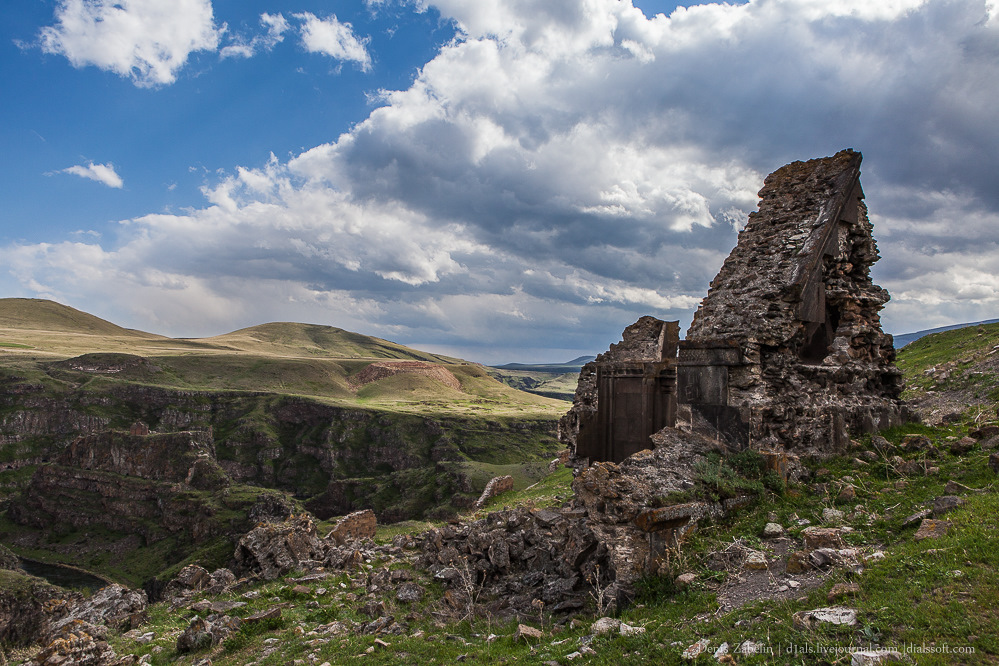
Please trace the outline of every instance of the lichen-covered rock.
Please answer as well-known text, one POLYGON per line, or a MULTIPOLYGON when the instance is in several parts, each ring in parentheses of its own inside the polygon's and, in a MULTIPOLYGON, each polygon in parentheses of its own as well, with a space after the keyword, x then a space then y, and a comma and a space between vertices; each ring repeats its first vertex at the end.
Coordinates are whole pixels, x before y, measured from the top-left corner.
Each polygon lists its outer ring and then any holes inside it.
POLYGON ((0 644, 25 645, 35 642, 48 634, 50 623, 64 616, 72 604, 82 599, 81 595, 52 585, 41 579, 30 576, 24 573, 10 570, 0 570, 0 644))
POLYGON ((203 590, 211 584, 211 576, 207 570, 197 564, 192 564, 183 568, 174 579, 168 582, 163 594, 164 598, 169 599, 186 597, 197 591, 203 590))
POLYGON ((199 651, 217 645, 230 635, 239 630, 241 622, 238 618, 227 616, 210 616, 210 618, 195 618, 178 638, 176 645, 176 652, 182 653, 199 651))
POLYGON ((119 662, 115 652, 104 639, 106 635, 101 629, 82 620, 75 620, 62 626, 60 630, 48 638, 44 647, 30 658, 27 663, 30 666, 111 666, 119 662))
POLYGON ((921 521, 919 528, 913 538, 917 541, 931 538, 933 539, 942 537, 946 535, 952 525, 950 521, 925 518, 921 521))
POLYGON ((111 584, 99 590, 89 597, 69 605, 63 618, 51 623, 51 632, 63 632, 64 628, 75 622, 82 621, 91 625, 105 627, 118 631, 126 631, 139 626, 146 621, 147 596, 143 590, 133 590, 118 584, 111 584))
POLYGON ((234 553, 234 558, 238 571, 249 574, 256 574, 267 580, 273 580, 309 561, 322 561, 327 553, 327 546, 318 535, 314 522, 308 516, 300 515, 278 524, 268 523, 259 525, 242 537, 239 541, 234 553))

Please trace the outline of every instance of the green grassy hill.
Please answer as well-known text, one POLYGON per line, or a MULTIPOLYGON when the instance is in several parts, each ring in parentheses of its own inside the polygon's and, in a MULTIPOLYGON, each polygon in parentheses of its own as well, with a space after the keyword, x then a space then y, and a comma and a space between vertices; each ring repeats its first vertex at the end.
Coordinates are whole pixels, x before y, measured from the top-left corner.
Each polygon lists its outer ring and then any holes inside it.
MULTIPOLYGON (((563 403, 507 387, 487 375, 482 366, 330 326, 283 322, 263 324, 212 337, 197 339, 176 339, 130 330, 52 301, 33 299, 0 299, 0 367, 51 374, 51 362, 100 353, 111 364, 110 353, 143 357, 148 363, 138 370, 104 374, 105 378, 189 390, 224 390, 263 391, 306 396, 342 404, 374 406, 414 413, 467 413, 532 414, 540 418, 556 419, 566 408, 563 403), (442 365, 461 379, 461 392, 420 376, 400 377, 360 387, 349 380, 373 361, 422 361, 442 365)), ((70 377, 60 365, 61 377, 86 384, 85 373, 70 377)))
POLYGON ((388 341, 328 326, 283 322, 275 322, 242 329, 227 334, 193 341, 261 354, 288 355, 339 358, 408 359, 448 363, 457 363, 459 359, 423 352, 388 341))
MULTIPOLYGON (((371 506, 386 520, 450 515, 476 498, 486 481, 477 472, 470 481, 466 472, 494 464, 530 466, 550 459, 558 449, 554 425, 567 406, 561 402, 516 390, 489 377, 482 366, 333 327, 293 323, 270 323, 204 339, 176 339, 130 330, 47 300, 0 299, 0 507, 17 498, 29 485, 36 469, 55 458, 77 435, 125 429, 140 419, 156 432, 211 429, 219 459, 237 481, 290 493, 318 503, 317 514, 343 513, 371 506), (327 486, 342 482, 351 491, 345 495, 327 486)), ((86 540, 91 526, 59 524, 60 535, 86 540)), ((66 560, 52 545, 52 558, 66 560)))
POLYGON ((89 314, 49 300, 20 298, 0 298, 0 330, 9 329, 50 333, 63 333, 118 337, 141 338, 155 338, 151 334, 124 328, 89 314))

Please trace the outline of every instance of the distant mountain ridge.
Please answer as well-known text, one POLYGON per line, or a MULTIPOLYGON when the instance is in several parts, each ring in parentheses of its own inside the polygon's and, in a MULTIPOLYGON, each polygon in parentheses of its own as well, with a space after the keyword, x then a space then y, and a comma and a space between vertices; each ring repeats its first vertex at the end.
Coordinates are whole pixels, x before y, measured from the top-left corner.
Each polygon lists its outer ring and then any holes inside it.
POLYGON ((502 370, 510 370, 559 374, 566 374, 579 371, 585 364, 594 360, 596 356, 581 356, 564 363, 548 364, 533 364, 511 363, 491 367, 502 370))
POLYGON ((966 327, 999 323, 999 319, 991 319, 983 321, 958 324, 928 329, 916 332, 898 335, 894 336, 894 345, 897 350, 927 335, 943 332, 961 329, 966 327))

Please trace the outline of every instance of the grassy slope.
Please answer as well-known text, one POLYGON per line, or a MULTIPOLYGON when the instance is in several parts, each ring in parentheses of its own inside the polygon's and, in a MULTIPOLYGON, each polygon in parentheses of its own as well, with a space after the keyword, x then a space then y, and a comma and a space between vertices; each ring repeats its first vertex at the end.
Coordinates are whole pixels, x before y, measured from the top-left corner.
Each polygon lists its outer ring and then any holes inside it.
MULTIPOLYGON (((734 648, 746 639, 762 643, 770 653, 736 657, 737 664, 849 664, 844 648, 854 645, 918 646, 923 651, 910 664, 999 664, 999 549, 994 548, 999 504, 995 474, 985 465, 990 452, 977 448, 962 456, 951 455, 948 444, 982 423, 970 409, 962 420, 937 428, 914 425, 883 433, 894 444, 909 433, 926 434, 933 443, 933 458, 920 453, 902 454, 908 459, 924 459, 939 469, 930 474, 907 477, 905 487, 886 459, 860 466, 851 455, 807 463, 816 475, 814 481, 833 484, 846 475, 854 477, 859 497, 845 506, 805 485, 789 487, 782 495, 770 494, 755 505, 724 520, 704 524, 671 559, 669 576, 644 579, 637 602, 618 616, 626 623, 646 628, 646 633, 627 637, 611 634, 588 642, 595 653, 571 663, 606 664, 637 663, 715 663, 710 654, 724 641, 734 648), (732 576, 707 569, 704 555, 738 539, 766 551, 769 543, 758 538, 765 523, 775 516, 785 526, 803 518, 820 525, 822 508, 837 507, 850 514, 856 504, 865 508, 846 521, 855 531, 847 536, 848 545, 866 552, 881 548, 888 554, 885 560, 869 564, 861 574, 835 570, 817 587, 786 601, 758 600, 731 612, 720 612, 714 588, 732 576), (949 479, 983 491, 964 495, 968 503, 945 516, 953 525, 947 536, 936 540, 913 541, 914 527, 902 527, 903 519, 943 493, 949 479), (827 627, 806 631, 793 627, 792 616, 797 611, 833 605, 826 597, 833 584, 858 582, 861 592, 843 603, 859 611, 858 627, 827 627), (681 659, 682 650, 702 638, 709 640, 709 652, 694 662, 681 659), (671 583, 674 575, 687 571, 697 574, 699 580, 682 592, 671 583), (973 653, 943 653, 946 648, 973 649, 973 653)), ((373 636, 347 636, 311 645, 297 638, 300 625, 306 633, 317 624, 335 619, 365 620, 352 604, 311 593, 292 599, 291 583, 279 581, 263 586, 259 599, 274 596, 292 602, 282 621, 254 635, 245 635, 210 654, 215 664, 277 664, 299 658, 345 664, 363 653, 365 663, 393 664, 404 663, 449 664, 461 659, 470 663, 568 663, 568 657, 589 641, 589 623, 599 615, 592 605, 578 624, 557 627, 544 612, 528 623, 544 631, 543 639, 514 640, 515 623, 482 616, 472 622, 435 623, 430 612, 442 608, 434 596, 443 591, 430 583, 429 598, 411 616, 409 635, 386 637, 380 646, 373 636), (259 656, 266 644, 279 648, 266 658, 259 656), (310 610, 303 602, 318 598, 318 607, 310 610)), ((495 498, 486 510, 516 505, 557 506, 571 494, 569 471, 563 469, 529 488, 495 498)), ((926 348, 903 351, 899 362, 911 375, 969 350, 968 340, 926 340, 926 348)), ((148 653, 159 643, 165 650, 153 656, 153 664, 166 664, 173 656, 170 636, 143 647, 123 638, 115 640, 120 652, 148 653)), ((151 613, 158 638, 185 627, 188 621, 158 608, 151 613)), ((349 590, 354 583, 346 575, 320 584, 335 591, 341 581, 349 590)), ((380 527, 378 540, 388 541, 404 526, 380 527)), ((427 522, 404 527, 426 529, 427 522)), ((394 608, 399 616, 411 609, 394 608)), ((870 437, 859 443, 869 449, 870 437)))
POLYGON ((144 356, 159 370, 123 374, 122 379, 174 388, 189 389, 266 391, 307 396, 342 404, 360 405, 420 414, 503 414, 555 419, 566 409, 562 402, 517 391, 490 378, 480 366, 449 357, 423 352, 381 339, 326 326, 292 323, 270 323, 204 339, 175 339, 125 329, 88 314, 48 301, 32 299, 0 299, 0 364, 22 372, 37 369, 50 362, 90 353, 117 353, 144 356), (383 380, 356 390, 347 380, 372 362, 380 360, 418 360, 442 364, 460 378, 462 395, 436 382, 413 376, 383 380))
POLYGON ((969 327, 926 336, 906 346, 899 354, 898 365, 905 372, 907 383, 906 399, 923 398, 930 391, 959 395, 971 402, 996 403, 999 399, 999 323, 969 327))

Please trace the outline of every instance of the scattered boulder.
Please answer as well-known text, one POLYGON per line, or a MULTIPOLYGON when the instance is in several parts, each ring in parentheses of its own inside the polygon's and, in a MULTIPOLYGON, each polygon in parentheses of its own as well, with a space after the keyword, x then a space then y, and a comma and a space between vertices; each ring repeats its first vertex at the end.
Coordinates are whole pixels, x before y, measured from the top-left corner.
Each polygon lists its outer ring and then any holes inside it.
POLYGON ((619 631, 621 625, 621 621, 617 619, 609 617, 601 617, 592 624, 590 630, 591 634, 600 635, 617 632, 619 631))
POLYGON ((847 503, 855 501, 857 497, 856 488, 852 485, 847 483, 840 491, 837 496, 836 501, 839 503, 847 503))
POLYGON ((193 564, 183 568, 174 579, 168 582, 163 593, 164 599, 175 599, 189 596, 194 592, 202 590, 211 585, 211 574, 201 566, 193 564))
POLYGON ((211 573, 208 586, 205 589, 206 594, 217 595, 221 594, 229 590, 236 584, 237 580, 234 574, 228 568, 221 568, 211 573))
POLYGON ((795 613, 793 617, 793 626, 801 630, 812 630, 822 623, 837 625, 855 626, 857 622, 857 610, 841 606, 834 606, 795 613))
POLYGON ((689 572, 688 573, 684 573, 677 576, 674 582, 676 586, 681 589, 689 587, 692 584, 697 580, 697 574, 689 572))
POLYGON ((784 535, 784 528, 779 524, 772 522, 768 522, 764 527, 762 537, 768 539, 777 538, 784 535))
MULTIPOLYGON (((903 437, 900 445, 903 450, 908 452, 925 451, 933 447, 931 440, 927 436, 918 434, 908 434, 903 437)), ((878 439, 885 439, 878 437, 878 439)))
POLYGON ((922 521, 916 533, 913 538, 917 541, 932 538, 939 538, 946 535, 952 525, 951 521, 939 520, 925 518, 922 521))
POLYGON ((977 442, 973 437, 964 437, 951 443, 949 447, 950 452, 954 455, 963 455, 971 451, 976 446, 977 442))
POLYGON ((340 519, 327 536, 326 540, 331 540, 337 544, 342 545, 350 541, 368 539, 374 539, 378 520, 372 510, 360 510, 352 513, 340 519))
POLYGON ((837 524, 843 522, 845 515, 844 511, 827 507, 822 510, 822 519, 824 523, 837 524))
POLYGON ((855 596, 860 592, 859 584, 850 582, 852 583, 837 583, 831 588, 827 596, 828 601, 831 603, 843 598, 855 596))
POLYGON ((907 517, 902 523, 902 527, 909 527, 921 522, 924 519, 932 515, 932 509, 923 509, 907 517))
POLYGON ((327 547, 318 536, 315 524, 307 515, 300 515, 278 524, 266 523, 259 525, 242 537, 238 543, 234 555, 238 571, 257 574, 266 580, 273 580, 296 568, 300 568, 305 561, 323 560, 327 547))
POLYGON ((858 551, 854 549, 843 549, 819 548, 809 553, 808 558, 813 568, 820 569, 831 567, 838 567, 850 569, 859 573, 862 569, 859 559, 858 551))
POLYGON ((934 499, 932 509, 933 516, 939 516, 949 512, 965 504, 965 500, 953 495, 945 495, 934 499))
POLYGON ((181 653, 200 651, 219 644, 226 638, 239 629, 241 622, 238 618, 227 616, 211 616, 211 619, 196 617, 178 638, 176 645, 176 652, 181 653))
POLYGON ((785 571, 790 574, 799 574, 804 573, 813 569, 809 556, 809 551, 795 551, 789 554, 786 562, 785 571))
POLYGON ((905 460, 899 456, 894 456, 890 462, 892 467, 899 475, 910 476, 918 474, 923 471, 923 466, 919 461, 913 460, 905 460))
POLYGON ((397 600, 406 603, 412 603, 420 601, 424 595, 424 589, 417 584, 412 582, 406 582, 401 585, 398 590, 396 596, 397 600))
MULTIPOLYGON (((882 454, 886 454, 895 448, 894 445, 881 435, 873 435, 871 439, 871 444, 874 449, 882 454)), ((906 437, 912 437, 910 435, 906 437)))
POLYGON ((540 640, 543 636, 543 632, 540 630, 531 626, 522 624, 518 624, 517 630, 514 635, 514 642, 518 641, 522 639, 529 642, 528 639, 533 639, 540 640))
POLYGON ((766 555, 762 552, 753 550, 748 554, 743 564, 744 569, 753 571, 760 570, 766 570, 768 566, 766 555))
POLYGON ((973 430, 969 431, 969 436, 977 440, 988 440, 999 436, 999 425, 989 424, 973 430))
POLYGON ((820 548, 833 548, 837 549, 845 547, 842 537, 842 529, 838 528, 827 528, 812 526, 804 529, 801 533, 803 540, 805 549, 810 551, 820 548))
POLYGON ((251 624, 267 620, 280 618, 282 614, 282 610, 280 606, 275 606, 250 615, 242 619, 243 623, 251 624))

